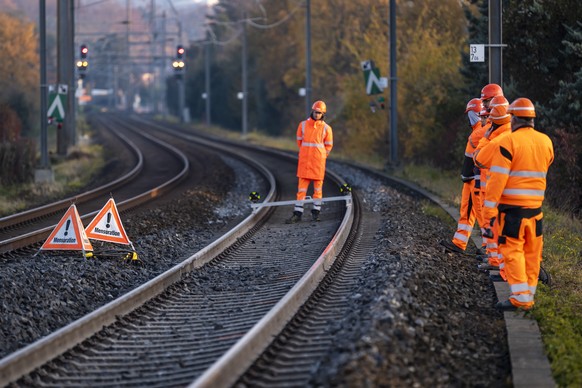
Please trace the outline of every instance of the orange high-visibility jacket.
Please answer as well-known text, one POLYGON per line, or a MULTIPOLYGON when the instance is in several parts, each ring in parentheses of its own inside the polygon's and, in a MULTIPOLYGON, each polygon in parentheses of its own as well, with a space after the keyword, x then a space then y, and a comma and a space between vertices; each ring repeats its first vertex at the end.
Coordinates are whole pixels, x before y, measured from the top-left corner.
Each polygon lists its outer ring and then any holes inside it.
POLYGON ((482 132, 482 128, 480 120, 472 126, 472 132, 467 141, 465 152, 465 156, 462 167, 461 172, 461 177, 464 183, 465 182, 475 179, 474 172, 473 152, 475 151, 475 147, 471 144, 471 135, 476 132, 482 132))
MULTIPOLYGON (((486 191, 483 209, 486 221, 497 216, 497 205, 502 204, 531 208, 540 208, 545 196, 547 170, 555 158, 552 142, 548 136, 530 127, 522 127, 504 136, 498 137, 499 141, 490 143, 494 148, 490 170, 490 176, 486 191)), ((481 160, 479 154, 476 160, 481 160)))
POLYGON ((297 177, 315 180, 324 180, 326 160, 333 146, 333 137, 332 128, 322 120, 315 121, 310 117, 300 123, 297 130, 297 143, 299 147, 299 157, 297 173, 297 177))
POLYGON ((490 175, 489 170, 495 145, 490 145, 490 143, 511 132, 511 123, 508 122, 499 126, 494 130, 492 132, 488 131, 479 142, 479 145, 473 154, 475 165, 481 170, 481 189, 485 189, 490 175))

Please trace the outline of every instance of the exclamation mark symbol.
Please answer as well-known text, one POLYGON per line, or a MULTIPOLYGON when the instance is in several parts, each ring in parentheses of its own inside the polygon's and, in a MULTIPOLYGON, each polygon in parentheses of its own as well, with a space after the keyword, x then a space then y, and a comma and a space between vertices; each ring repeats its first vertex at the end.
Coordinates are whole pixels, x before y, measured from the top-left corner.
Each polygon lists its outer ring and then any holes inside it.
POLYGON ((110 212, 108 212, 107 215, 107 219, 106 228, 110 228, 111 224, 110 226, 111 216, 112 216, 110 212))
POLYGON ((66 223, 64 235, 66 236, 68 235, 68 231, 71 221, 72 220, 67 220, 66 223))

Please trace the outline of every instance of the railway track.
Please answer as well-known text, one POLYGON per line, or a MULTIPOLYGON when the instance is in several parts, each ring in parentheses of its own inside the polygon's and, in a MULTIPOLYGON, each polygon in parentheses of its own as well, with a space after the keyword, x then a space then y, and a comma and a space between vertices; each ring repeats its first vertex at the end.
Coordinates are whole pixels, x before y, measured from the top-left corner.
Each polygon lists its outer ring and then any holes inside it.
MULTIPOLYGON (((25 367, 26 371, 13 374, 14 386, 294 386, 317 385, 335 380, 321 373, 321 367, 338 348, 338 336, 351 326, 371 309, 378 313, 376 325, 394 325, 394 338, 381 334, 382 346, 377 350, 373 333, 362 338, 375 351, 371 365, 363 367, 342 383, 357 385, 399 383, 411 385, 421 382, 460 384, 472 381, 476 384, 497 385, 508 381, 503 346, 491 345, 504 335, 492 329, 482 341, 483 332, 503 320, 486 300, 462 299, 461 294, 469 281, 472 289, 488 290, 492 286, 474 268, 474 263, 463 263, 443 257, 438 247, 431 249, 432 229, 427 236, 414 221, 417 204, 395 192, 386 196, 383 177, 374 177, 375 182, 355 182, 362 192, 366 205, 362 206, 359 189, 355 191, 353 205, 345 209, 338 202, 326 205, 322 222, 287 226, 282 222, 291 214, 288 208, 266 208, 246 218, 257 217, 241 230, 230 233, 142 287, 93 313, 111 319, 84 323, 92 327, 54 353, 34 362, 39 368, 25 367), (362 276, 387 281, 378 301, 386 304, 379 309, 362 288, 362 276), (453 282, 440 286, 436 278, 444 266, 455 272, 453 282), (370 370, 379 367, 388 380, 371 380, 370 370), (462 371, 442 368, 447 362, 463 365, 462 371), (378 259, 370 260, 370 253, 385 244, 378 259), (399 220, 391 223, 384 218, 387 208, 399 220), (341 252, 330 246, 334 240, 345 248, 341 252), (414 239, 424 247, 420 252, 414 249, 414 239), (456 333, 441 343, 442 333, 456 333), (433 308, 434 304, 447 307, 445 313, 433 308), (314 372, 319 369, 320 378, 314 381, 314 372), (447 350, 452 342, 454 351, 449 355, 447 350), (439 345, 445 350, 432 354, 439 345), (471 315, 459 322, 457 316, 471 315), (417 381, 416 374, 427 375, 417 381), (398 232, 390 238, 391 228, 398 232), (376 274, 380 267, 386 275, 376 274), (432 348, 424 347, 429 340, 432 348)), ((287 154, 226 142, 158 125, 148 126, 147 132, 169 142, 176 138, 187 147, 190 143, 224 153, 236 152, 239 160, 249 159, 270 167, 278 175, 268 179, 280 189, 267 194, 268 200, 290 200, 295 190, 295 160, 283 161, 287 154)), ((324 194, 334 193, 342 178, 333 183, 327 178, 324 194)), ((6 381, 5 361, 12 356, 0 361, 0 382, 6 381)), ((344 345, 338 349, 361 353, 357 345, 344 345)), ((44 344, 48 350, 61 341, 53 337, 54 343, 44 344)), ((35 354, 44 354, 46 350, 29 348, 35 354)))
MULTIPOLYGON (((26 373, 92 334, 105 325, 116 321, 117 316, 125 316, 121 321, 100 332, 96 337, 103 337, 105 332, 117 332, 110 337, 90 340, 97 341, 110 351, 119 345, 118 356, 99 355, 99 345, 92 343, 79 345, 23 380, 23 384, 64 386, 68 384, 99 385, 105 379, 107 384, 119 384, 124 378, 128 354, 162 354, 172 370, 177 365, 188 365, 189 372, 179 371, 175 384, 180 385, 191 381, 249 330, 308 273, 302 293, 287 300, 285 310, 298 308, 330 264, 349 230, 350 209, 346 214, 338 203, 326 206, 326 215, 318 227, 318 238, 310 239, 310 228, 292 236, 301 251, 287 251, 291 236, 288 230, 295 225, 285 225, 282 220, 288 216, 288 209, 262 209, 252 214, 233 231, 176 267, 125 296, 67 327, 1 361, 0 368, 2 379, 13 380, 15 376, 26 373), (209 276, 231 276, 238 278, 245 268, 252 273, 258 265, 262 277, 242 287, 225 293, 218 290, 211 294, 206 287, 195 287, 209 276), (212 263, 201 270, 186 273, 213 259, 212 263), (71 360, 71 368, 53 367, 61 364, 65 360, 71 360), (208 301, 220 308, 217 312, 208 308, 208 301), (207 354, 200 354, 203 347, 208 345, 212 344, 207 354), (138 306, 160 294, 161 295, 137 310, 138 306), (168 357, 173 348, 175 360, 171 361, 168 357), (124 343, 123 338, 131 338, 130 344, 124 343), (169 342, 164 331, 175 340, 169 342), (161 348, 159 343, 167 343, 168 347, 161 348), (80 372, 84 380, 77 380, 80 372), (141 341, 132 342, 142 335, 141 341), (107 360, 114 364, 106 367, 107 360), (168 291, 163 290, 175 282, 168 291), (335 233, 339 225, 341 233, 335 233), (237 311, 239 318, 232 317, 237 311), (135 347, 146 346, 138 351, 135 347), (133 327, 134 332, 125 332, 133 327), (67 376, 66 370, 73 372, 67 376)), ((152 357, 151 363, 144 365, 136 385, 173 385, 170 375, 165 373, 160 377, 160 358, 152 357)), ((291 158, 283 169, 292 179, 284 178, 289 186, 295 184, 294 171, 296 162, 291 158)), ((279 331, 285 320, 279 314, 275 324, 265 325, 271 330, 279 331)), ((274 178, 269 178, 273 185, 265 200, 272 200, 276 195, 274 178)), ((281 171, 279 156, 271 157, 273 165, 279 164, 276 170, 281 171)), ((336 177, 335 184, 337 188, 342 180, 336 177)))
POLYGON ((117 135, 134 157, 135 163, 129 172, 109 183, 84 193, 36 208, 6 217, 0 218, 0 254, 12 251, 41 242, 48 236, 62 215, 64 211, 71 203, 75 203, 83 221, 87 222, 94 217, 113 192, 116 198, 120 212, 140 205, 169 191, 186 176, 189 170, 189 162, 184 153, 169 144, 144 133, 140 133, 139 129, 117 121, 115 127, 111 127, 111 123, 101 121, 95 124, 104 126, 117 135))

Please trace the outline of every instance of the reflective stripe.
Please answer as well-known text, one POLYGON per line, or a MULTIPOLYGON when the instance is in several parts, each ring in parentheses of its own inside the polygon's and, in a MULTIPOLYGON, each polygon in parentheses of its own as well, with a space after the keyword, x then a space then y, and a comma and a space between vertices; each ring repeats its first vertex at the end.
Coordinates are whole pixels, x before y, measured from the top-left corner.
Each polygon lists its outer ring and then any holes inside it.
POLYGON ((537 190, 517 189, 506 189, 502 191, 504 195, 521 195, 538 196, 543 197, 545 192, 544 190, 537 190))
POLYGON ((302 121, 302 131, 301 135, 302 135, 301 137, 303 138, 304 136, 306 121, 302 121))
POLYGON ((522 177, 547 178, 546 177, 547 173, 546 172, 536 171, 511 171, 509 175, 511 176, 522 177))
POLYGON ((333 142, 325 141, 327 142, 324 142, 325 145, 333 145, 333 142))
MULTIPOLYGON (((490 249, 497 248, 497 244, 493 243, 488 243, 486 247, 488 249, 490 249)), ((492 241, 491 239, 490 241, 492 241)))
POLYGON ((465 152, 465 156, 471 158, 473 158, 473 153, 471 153, 465 152))
POLYGON ((485 200, 483 203, 484 206, 488 208, 496 208, 497 206, 497 202, 496 202, 485 200))
POLYGON ((459 223, 457 229, 459 230, 472 231, 473 228, 470 225, 464 224, 459 223))
POLYGON ((468 242, 468 236, 462 235, 464 234, 456 233, 455 233, 453 237, 453 239, 456 239, 464 242, 468 242))
POLYGON ((505 266, 504 262, 501 262, 499 265, 499 269, 503 269, 505 266))
POLYGON ((303 210, 303 206, 295 205, 294 211, 297 211, 303 213, 304 209, 303 210))
POLYGON ((494 172, 502 174, 504 174, 508 175, 510 172, 511 171, 507 168, 502 167, 498 166, 491 166, 490 171, 490 172, 494 172))
POLYGON ((299 141, 302 141, 304 139, 301 137, 297 137, 298 142, 299 141))
POLYGON ((321 148, 325 148, 323 144, 319 143, 316 143, 304 142, 300 145, 303 147, 310 147, 321 148))
POLYGON ((314 190, 315 192, 322 191, 322 188, 314 188, 314 190))
POLYGON ((537 288, 536 286, 531 286, 529 287, 530 289, 530 293, 533 295, 535 295, 537 288))
POLYGON ((307 192, 307 188, 301 188, 297 191, 302 192, 307 192))
POLYGON ((524 292, 529 290, 529 287, 527 283, 518 283, 516 284, 510 285, 510 289, 512 293, 517 293, 524 292))
POLYGON ((530 293, 526 294, 522 294, 512 295, 511 294, 510 299, 514 299, 522 303, 528 303, 533 302, 534 298, 535 297, 531 294, 530 293))
POLYGON ((481 188, 485 188, 487 183, 485 179, 485 181, 483 180, 481 180, 481 188))

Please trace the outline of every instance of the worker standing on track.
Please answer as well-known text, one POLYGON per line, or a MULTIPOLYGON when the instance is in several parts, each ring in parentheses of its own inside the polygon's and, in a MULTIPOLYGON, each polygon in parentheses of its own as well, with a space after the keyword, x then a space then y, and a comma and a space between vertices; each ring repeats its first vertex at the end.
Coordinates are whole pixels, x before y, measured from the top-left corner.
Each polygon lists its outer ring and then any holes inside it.
MULTIPOLYGON (((468 139, 466 146, 465 155, 461 175, 463 183, 460 208, 460 214, 456 231, 451 241, 443 240, 440 243, 449 251, 457 253, 463 253, 466 249, 476 218, 480 211, 479 205, 480 201, 474 197, 479 194, 478 189, 479 185, 474 174, 474 164, 473 157, 474 147, 468 139)), ((468 117, 469 123, 472 129, 472 133, 482 131, 482 123, 479 115, 483 108, 480 98, 473 98, 467 104, 465 112, 468 117)))
MULTIPOLYGON (((322 190, 326 166, 326 160, 333 146, 333 134, 331 126, 324 121, 326 110, 326 104, 322 101, 316 101, 312 106, 312 110, 309 118, 301 122, 297 129, 297 142, 299 149, 299 156, 297 173, 298 181, 298 191, 296 197, 297 201, 304 200, 310 183, 313 182, 313 194, 312 198, 315 200, 312 210, 312 221, 320 221, 319 216, 321 209, 322 202, 316 200, 321 200, 323 196, 322 190)), ((296 203, 293 214, 291 218, 286 220, 286 223, 295 223, 301 220, 304 209, 302 203, 296 203)))
MULTIPOLYGON (((495 140, 500 138, 511 132, 510 115, 507 111, 508 104, 503 96, 499 96, 494 98, 493 102, 499 98, 499 103, 492 103, 492 107, 489 117, 492 123, 491 127, 480 141, 478 146, 474 153, 475 164, 481 170, 481 181, 482 199, 486 194, 486 190, 490 174, 491 161, 495 147, 495 140)), ((505 280, 503 259, 498 255, 498 245, 497 241, 498 235, 498 221, 491 227, 494 236, 492 239, 488 239, 486 249, 486 256, 478 268, 488 270, 499 269, 501 277, 505 280)))
MULTIPOLYGON (((494 147, 489 180, 485 194, 484 215, 492 226, 499 219, 499 252, 503 258, 505 266, 505 272, 511 293, 508 300, 498 302, 495 307, 501 310, 530 309, 534 306, 534 296, 536 291, 542 258, 543 242, 542 223, 543 215, 541 207, 544 199, 546 186, 546 175, 554 157, 553 145, 549 137, 534 129, 535 107, 528 98, 518 98, 510 104, 508 111, 511 115, 511 133, 501 137, 494 147)), ((492 229, 487 228, 486 235, 493 237, 492 229)))

